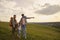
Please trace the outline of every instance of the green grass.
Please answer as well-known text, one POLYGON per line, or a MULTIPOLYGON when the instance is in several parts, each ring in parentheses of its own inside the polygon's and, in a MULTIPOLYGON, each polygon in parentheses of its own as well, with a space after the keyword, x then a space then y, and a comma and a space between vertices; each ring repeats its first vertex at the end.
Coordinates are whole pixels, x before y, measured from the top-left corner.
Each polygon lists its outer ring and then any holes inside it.
MULTIPOLYGON (((27 39, 25 40, 60 40, 60 29, 58 29, 54 27, 48 26, 37 24, 28 24, 27 27, 26 32, 27 30, 27 39)), ((12 39, 11 28, 9 27, 9 23, 5 22, 0 22, 0 40, 14 40, 12 39)), ((18 40, 18 38, 16 39, 18 40)), ((21 38, 21 40, 22 40, 22 39, 21 38)))

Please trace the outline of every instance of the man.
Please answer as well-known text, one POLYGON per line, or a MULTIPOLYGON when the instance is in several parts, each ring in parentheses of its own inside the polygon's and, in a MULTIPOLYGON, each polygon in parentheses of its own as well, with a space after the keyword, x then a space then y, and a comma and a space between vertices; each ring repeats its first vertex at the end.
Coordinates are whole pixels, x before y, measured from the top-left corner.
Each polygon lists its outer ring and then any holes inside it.
POLYGON ((14 17, 11 17, 10 21, 10 25, 12 28, 12 33, 14 36, 17 26, 16 15, 12 16, 14 17))
POLYGON ((21 26, 22 33, 24 38, 26 39, 26 27, 27 19, 35 18, 33 17, 27 17, 23 14, 21 14, 22 17, 19 23, 21 26))
POLYGON ((15 29, 19 26, 18 25, 16 18, 16 15, 13 16, 14 20, 13 18, 14 21, 13 22, 14 25, 12 25, 16 28, 15 29))
POLYGON ((15 40, 16 38, 15 39, 16 35, 16 30, 18 26, 17 24, 16 15, 13 15, 13 17, 11 17, 10 21, 10 25, 12 29, 12 39, 15 40))

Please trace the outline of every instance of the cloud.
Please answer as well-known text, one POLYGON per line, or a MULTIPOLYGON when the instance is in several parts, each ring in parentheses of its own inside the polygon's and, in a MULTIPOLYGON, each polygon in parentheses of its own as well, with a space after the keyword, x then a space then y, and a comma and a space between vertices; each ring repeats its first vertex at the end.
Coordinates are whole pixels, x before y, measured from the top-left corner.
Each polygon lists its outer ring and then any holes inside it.
POLYGON ((8 1, 12 1, 16 2, 17 5, 15 6, 26 7, 31 6, 34 2, 36 0, 5 0, 8 1))
POLYGON ((4 20, 4 18, 7 22, 11 16, 15 14, 19 16, 21 15, 19 15, 20 13, 20 7, 16 7, 16 3, 12 1, 8 1, 4 0, 4 1, 1 0, 0 3, 0 20, 4 20))
POLYGON ((60 11, 60 6, 58 5, 49 5, 51 6, 46 6, 48 7, 41 9, 43 10, 38 10, 34 12, 36 13, 46 15, 51 15, 56 13, 60 11))
POLYGON ((51 5, 49 3, 46 3, 40 7, 46 7, 51 5))

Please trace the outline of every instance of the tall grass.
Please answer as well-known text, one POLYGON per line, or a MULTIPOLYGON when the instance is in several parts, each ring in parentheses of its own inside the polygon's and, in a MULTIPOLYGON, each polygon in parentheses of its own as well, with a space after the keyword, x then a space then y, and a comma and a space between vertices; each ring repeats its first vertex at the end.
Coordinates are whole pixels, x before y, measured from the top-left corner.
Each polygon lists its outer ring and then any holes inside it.
MULTIPOLYGON (((48 26, 37 24, 27 24, 26 30, 27 34, 27 39, 25 40, 60 40, 60 29, 58 29, 54 27, 48 26)), ((0 40, 14 40, 12 39, 11 28, 9 27, 9 23, 5 22, 0 22, 0 40)), ((20 39, 19 40, 24 40, 22 38, 20 39)), ((16 40, 17 40, 19 39, 17 37, 16 40)))

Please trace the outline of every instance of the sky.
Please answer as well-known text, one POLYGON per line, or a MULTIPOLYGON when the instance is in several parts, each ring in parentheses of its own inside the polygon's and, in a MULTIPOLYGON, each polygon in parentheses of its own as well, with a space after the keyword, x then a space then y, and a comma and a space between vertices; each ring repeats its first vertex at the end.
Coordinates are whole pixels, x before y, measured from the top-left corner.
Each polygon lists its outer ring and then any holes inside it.
POLYGON ((15 15, 14 14, 18 17, 16 18, 18 22, 19 22, 19 21, 21 17, 22 12, 24 14, 26 15, 24 16, 30 17, 34 17, 34 19, 29 19, 26 21, 31 22, 60 22, 60 0, 0 0, 0 21, 4 21, 9 22, 11 16, 15 15))

